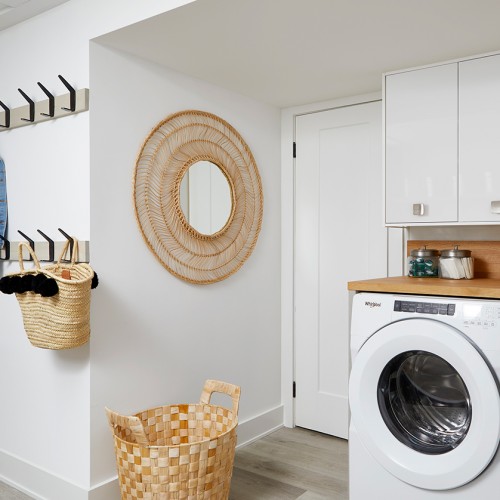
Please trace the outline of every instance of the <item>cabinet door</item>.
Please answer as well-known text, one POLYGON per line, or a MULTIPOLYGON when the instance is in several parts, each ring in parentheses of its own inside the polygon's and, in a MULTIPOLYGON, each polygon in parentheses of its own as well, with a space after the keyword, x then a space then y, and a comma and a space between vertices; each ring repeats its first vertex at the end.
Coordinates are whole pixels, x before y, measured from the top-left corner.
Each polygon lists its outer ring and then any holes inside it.
POLYGON ((500 54, 459 63, 459 206, 459 219, 464 222, 483 221, 500 221, 500 213, 491 213, 491 202, 497 201, 500 205, 500 54))
POLYGON ((386 76, 385 87, 385 140, 386 180, 386 223, 457 222, 457 122, 458 118, 457 103, 457 73, 458 65, 453 63, 434 67, 394 74, 386 76), (414 213, 414 208, 423 207, 423 214, 414 213))

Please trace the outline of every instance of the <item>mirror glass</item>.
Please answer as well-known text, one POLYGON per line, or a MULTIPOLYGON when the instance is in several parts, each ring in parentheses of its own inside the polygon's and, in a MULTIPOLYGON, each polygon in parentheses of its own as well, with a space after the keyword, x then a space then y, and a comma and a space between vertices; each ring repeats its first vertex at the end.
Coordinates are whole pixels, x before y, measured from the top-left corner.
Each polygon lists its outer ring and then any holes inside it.
POLYGON ((193 228, 201 234, 212 235, 221 230, 226 224, 231 214, 232 204, 231 188, 226 177, 217 165, 208 161, 200 161, 195 163, 187 170, 182 179, 180 187, 180 202, 182 210, 186 219, 193 228))

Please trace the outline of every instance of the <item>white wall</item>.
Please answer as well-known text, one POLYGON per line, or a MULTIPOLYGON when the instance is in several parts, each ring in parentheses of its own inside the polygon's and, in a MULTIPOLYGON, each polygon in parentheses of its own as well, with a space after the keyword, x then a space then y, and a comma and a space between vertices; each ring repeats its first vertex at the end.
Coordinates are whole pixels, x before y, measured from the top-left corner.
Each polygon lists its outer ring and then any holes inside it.
MULTIPOLYGON (((276 110, 165 72, 117 57, 122 64, 116 74, 101 61, 101 66, 116 88, 94 73, 97 92, 90 91, 90 112, 0 133, 0 155, 6 161, 9 202, 9 239, 17 239, 17 228, 33 236, 38 228, 55 237, 60 226, 83 240, 90 239, 92 262, 101 276, 101 285, 93 294, 93 321, 92 344, 63 353, 33 349, 26 339, 15 297, 0 296, 0 396, 3 410, 0 414, 0 477, 35 496, 57 500, 87 498, 88 489, 114 474, 113 453, 103 414, 104 403, 124 412, 167 401, 197 400, 205 377, 223 378, 243 385, 242 422, 279 405, 279 118, 276 110), (222 283, 202 288, 182 283, 158 266, 141 241, 132 213, 131 190, 132 166, 139 144, 155 122, 181 107, 202 107, 219 114, 239 129, 254 151, 263 177, 266 200, 263 233, 253 255, 239 273, 222 283), (89 118, 93 131, 92 188, 90 192, 89 118), (133 78, 122 72, 127 65, 138 69, 145 79, 133 78), (147 280, 147 291, 136 294, 129 286, 141 285, 147 280), (90 418, 94 448, 92 472, 90 465, 90 418), (126 279, 123 269, 133 269, 132 278, 126 279)), ((21 87, 34 101, 46 98, 35 82, 40 81, 56 95, 67 92, 56 77, 60 73, 77 88, 89 87, 89 42, 92 38, 189 2, 189 0, 152 0, 144 3, 133 0, 72 0, 37 17, 0 32, 1 64, 0 99, 12 108, 26 104, 16 88, 21 87)), ((17 271, 17 264, 0 264, 0 275, 17 271)))
POLYGON ((92 468, 94 482, 105 481, 115 474, 111 438, 103 414, 104 405, 126 413, 157 405, 178 402, 198 401, 205 378, 216 378, 238 384, 242 389, 240 423, 281 405, 280 376, 280 116, 279 110, 195 79, 189 78, 140 59, 93 43, 91 54, 92 111, 91 116, 91 220, 92 262, 101 277, 99 297, 93 304, 93 337, 91 346, 92 468), (189 284, 173 276, 160 265, 143 240, 134 215, 131 191, 135 159, 144 140, 154 126, 169 114, 188 108, 204 110, 221 116, 238 130, 252 150, 261 174, 264 193, 264 212, 263 225, 255 250, 238 273, 219 283, 204 286, 189 284))

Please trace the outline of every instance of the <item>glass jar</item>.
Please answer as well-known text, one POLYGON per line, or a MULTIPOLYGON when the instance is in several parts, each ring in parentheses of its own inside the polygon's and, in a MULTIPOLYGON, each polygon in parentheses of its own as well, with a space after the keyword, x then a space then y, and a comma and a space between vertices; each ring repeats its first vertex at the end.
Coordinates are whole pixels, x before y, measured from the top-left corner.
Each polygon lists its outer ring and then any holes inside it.
POLYGON ((455 245, 453 249, 441 251, 440 262, 440 275, 442 278, 453 279, 472 279, 474 276, 474 261, 471 255, 471 250, 458 249, 458 245, 455 245))
POLYGON ((427 249, 425 245, 423 248, 415 249, 410 252, 410 256, 408 260, 408 274, 410 277, 437 278, 439 275, 439 251, 434 249, 427 249))

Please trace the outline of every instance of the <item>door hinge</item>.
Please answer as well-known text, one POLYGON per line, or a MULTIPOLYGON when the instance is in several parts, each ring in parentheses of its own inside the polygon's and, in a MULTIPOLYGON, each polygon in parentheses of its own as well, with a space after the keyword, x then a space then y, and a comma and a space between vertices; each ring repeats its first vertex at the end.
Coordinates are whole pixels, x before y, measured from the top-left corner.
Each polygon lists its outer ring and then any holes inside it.
POLYGON ((293 398, 296 398, 296 383, 297 382, 293 381, 293 398))
POLYGON ((296 142, 293 142, 293 158, 296 158, 296 142))

